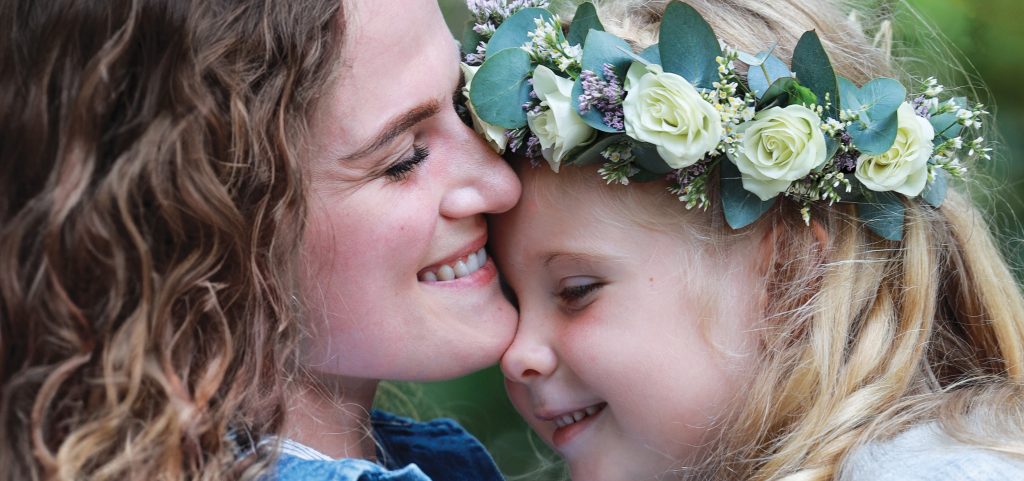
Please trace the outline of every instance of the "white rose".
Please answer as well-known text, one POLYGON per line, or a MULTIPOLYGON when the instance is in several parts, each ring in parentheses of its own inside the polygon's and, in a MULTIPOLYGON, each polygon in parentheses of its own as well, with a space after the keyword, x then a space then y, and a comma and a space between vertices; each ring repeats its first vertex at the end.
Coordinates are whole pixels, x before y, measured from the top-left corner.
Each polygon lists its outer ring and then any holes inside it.
POLYGON ((874 156, 863 154, 858 158, 855 176, 866 187, 875 191, 894 191, 911 197, 919 195, 923 190, 927 181, 927 163, 933 152, 934 129, 929 121, 916 115, 912 106, 905 101, 897 110, 897 133, 894 143, 890 149, 883 154, 874 156))
POLYGON ((787 190, 793 181, 803 178, 826 160, 827 150, 819 115, 802 105, 791 105, 784 108, 774 107, 757 113, 752 120, 739 125, 735 131, 743 137, 740 143, 728 156, 741 173, 744 189, 756 195, 762 200, 768 200, 787 190))
POLYGON ((573 107, 570 99, 574 82, 557 75, 547 67, 540 65, 533 72, 533 88, 544 109, 539 113, 527 113, 528 127, 539 139, 542 154, 554 171, 558 172, 562 160, 566 153, 578 146, 591 141, 596 133, 594 129, 585 123, 573 107))
POLYGON ((660 156, 670 167, 678 169, 692 165, 718 146, 723 133, 720 115, 712 105, 704 99, 686 79, 673 73, 665 73, 659 65, 647 66, 635 61, 630 67, 623 87, 628 93, 623 102, 625 133, 632 138, 655 145, 660 156))
MULTIPOLYGON (((503 154, 507 145, 508 139, 504 128, 487 123, 479 118, 471 102, 466 102, 470 113, 474 129, 478 133, 483 136, 493 149, 499 154, 503 154)), ((464 76, 465 84, 463 88, 463 95, 468 99, 473 77, 479 68, 479 66, 473 66, 463 63, 461 65, 464 76)))

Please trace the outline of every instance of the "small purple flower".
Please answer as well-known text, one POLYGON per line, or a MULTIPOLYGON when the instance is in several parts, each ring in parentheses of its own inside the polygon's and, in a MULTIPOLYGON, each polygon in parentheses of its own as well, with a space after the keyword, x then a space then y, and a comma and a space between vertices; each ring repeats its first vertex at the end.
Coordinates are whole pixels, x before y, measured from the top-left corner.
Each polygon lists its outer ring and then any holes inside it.
POLYGON ((705 159, 685 168, 676 170, 671 173, 668 178, 670 182, 677 182, 680 188, 684 188, 707 171, 708 163, 705 159))
POLYGON ((845 173, 852 173, 856 171, 857 163, 857 158, 859 157, 859 153, 854 150, 843 152, 838 152, 835 156, 833 160, 838 171, 845 173))
POLYGON ((852 147, 852 137, 846 132, 842 132, 839 138, 840 143, 850 148, 847 150, 837 152, 833 160, 838 171, 845 173, 851 173, 855 172, 857 165, 857 160, 861 152, 852 147))
POLYGON ((624 116, 622 106, 624 93, 622 85, 610 64, 604 64, 602 70, 605 79, 600 78, 595 72, 588 70, 582 71, 580 76, 583 93, 579 97, 579 106, 581 113, 585 113, 594 108, 601 114, 604 121, 607 125, 618 130, 624 130, 624 116))
POLYGON ((911 104, 917 116, 927 119, 930 119, 931 115, 928 100, 924 95, 920 95, 911 100, 911 104))
POLYGON ((539 138, 531 132, 528 137, 526 141, 526 147, 524 153, 528 158, 532 159, 536 159, 541 157, 541 150, 539 138))

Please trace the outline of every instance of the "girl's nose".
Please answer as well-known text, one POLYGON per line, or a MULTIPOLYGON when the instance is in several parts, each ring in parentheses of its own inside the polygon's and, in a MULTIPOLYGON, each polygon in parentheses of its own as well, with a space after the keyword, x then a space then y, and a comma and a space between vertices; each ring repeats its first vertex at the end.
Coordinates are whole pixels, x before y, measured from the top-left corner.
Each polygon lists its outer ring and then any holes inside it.
POLYGON ((509 380, 520 383, 529 383, 539 379, 545 378, 553 374, 557 366, 557 354, 548 344, 537 338, 531 336, 529 332, 524 332, 522 323, 513 342, 501 359, 501 368, 504 374, 509 380))

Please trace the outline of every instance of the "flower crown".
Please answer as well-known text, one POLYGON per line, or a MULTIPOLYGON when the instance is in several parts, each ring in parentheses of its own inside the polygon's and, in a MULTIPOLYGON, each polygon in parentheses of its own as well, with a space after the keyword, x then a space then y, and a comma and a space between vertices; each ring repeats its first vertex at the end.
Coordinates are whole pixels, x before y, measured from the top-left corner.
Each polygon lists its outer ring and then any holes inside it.
POLYGON ((698 12, 684 2, 672 1, 663 14, 659 43, 636 54, 624 40, 604 31, 593 3, 580 4, 566 34, 543 0, 468 0, 473 17, 464 37, 467 106, 475 127, 498 152, 544 158, 556 173, 562 164, 604 163, 598 172, 607 183, 667 179, 671 190, 688 208, 708 206, 707 188, 717 168, 725 221, 736 230, 757 220, 782 195, 800 203, 803 220, 809 223, 811 202, 856 202, 858 215, 873 232, 888 240, 901 240, 905 207, 898 195, 919 197, 936 208, 943 202, 950 177, 959 178, 966 172, 961 159, 990 158, 981 136, 964 142, 965 130, 979 128, 984 110, 960 97, 939 101, 943 88, 931 77, 910 98, 905 87, 891 78, 877 78, 859 87, 835 73, 815 31, 805 32, 795 47, 790 68, 772 53, 774 46, 753 56, 724 46, 698 12), (744 77, 734 68, 737 61, 749 66, 744 77))

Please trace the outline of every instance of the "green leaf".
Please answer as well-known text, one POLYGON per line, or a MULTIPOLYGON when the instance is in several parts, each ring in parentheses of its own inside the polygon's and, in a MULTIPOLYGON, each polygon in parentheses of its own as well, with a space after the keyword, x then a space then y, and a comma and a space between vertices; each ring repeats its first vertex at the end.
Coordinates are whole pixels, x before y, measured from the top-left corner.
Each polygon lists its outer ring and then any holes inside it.
POLYGON ((827 153, 825 158, 827 163, 833 159, 839 148, 840 144, 832 137, 823 133, 825 140, 827 153))
POLYGON ((594 4, 590 2, 580 4, 574 15, 568 32, 567 39, 570 45, 581 45, 585 47, 586 38, 590 30, 604 31, 604 28, 600 21, 594 4))
POLYGON ((485 122, 508 129, 514 129, 526 126, 526 114, 523 105, 529 101, 530 86, 527 80, 533 70, 529 54, 521 49, 506 49, 488 58, 474 76, 470 93, 470 100, 478 115, 485 122))
POLYGON ((845 177, 850 184, 850 190, 848 193, 845 189, 841 189, 839 192, 841 202, 847 202, 852 203, 861 202, 865 197, 865 192, 873 192, 863 186, 863 185, 855 175, 856 174, 847 174, 845 177))
POLYGON ((933 141, 933 145, 938 145, 947 140, 959 136, 962 131, 963 126, 958 123, 955 112, 948 112, 933 116, 928 120, 933 127, 935 134, 933 141))
POLYGON ((873 192, 866 202, 857 204, 858 215, 868 228, 884 239, 898 241, 902 239, 904 216, 905 208, 898 195, 892 192, 873 192))
POLYGON ((603 163, 607 161, 601 154, 606 148, 621 141, 630 140, 630 138, 624 134, 615 134, 613 135, 599 136, 597 141, 581 148, 577 151, 570 152, 566 157, 574 160, 570 161, 572 165, 587 165, 597 163, 603 163))
POLYGON ((824 112, 826 117, 839 119, 839 93, 836 76, 829 59, 814 31, 808 31, 803 34, 795 47, 793 55, 792 68, 801 85, 805 86, 815 93, 820 102, 824 104, 826 97, 831 101, 831 107, 824 112))
POLYGON ((639 56, 648 62, 657 65, 661 65, 661 61, 659 45, 655 44, 645 49, 639 56))
POLYGON ((659 52, 664 71, 680 75, 696 87, 708 89, 712 88, 712 83, 718 80, 718 64, 715 58, 722 55, 718 40, 711 27, 694 8, 688 5, 674 0, 666 8, 660 28, 659 52))
POLYGON ((753 92, 758 99, 765 93, 772 83, 780 78, 793 76, 789 69, 781 60, 776 57, 771 55, 767 50, 758 54, 756 58, 748 60, 760 63, 749 64, 747 79, 748 86, 753 92))
POLYGON ((506 49, 513 48, 517 49, 529 41, 528 33, 537 29, 535 19, 539 18, 549 21, 553 20, 552 14, 545 9, 537 8, 526 8, 516 13, 501 23, 487 45, 486 60, 506 49))
MULTIPOLYGON (((609 63, 621 82, 625 79, 626 72, 634 60, 629 45, 623 40, 612 34, 597 30, 591 30, 588 35, 583 52, 581 64, 583 70, 590 70, 603 77, 603 66, 609 63)), ((598 130, 606 132, 622 132, 605 124, 601 113, 595 109, 591 109, 585 113, 580 112, 579 105, 579 98, 583 93, 582 78, 577 78, 574 84, 572 92, 572 106, 580 115, 587 124, 598 130)))
POLYGON ((662 157, 658 154, 656 146, 648 143, 636 142, 632 150, 633 157, 633 163, 645 171, 662 176, 666 175, 674 169, 667 164, 662 157))
POLYGON ((757 110, 763 110, 773 105, 781 105, 788 102, 788 93, 794 84, 798 84, 797 79, 790 77, 783 77, 774 81, 768 88, 758 102, 757 110))
POLYGON ((472 28, 476 25, 473 20, 467 21, 467 23, 463 31, 461 46, 463 54, 475 53, 478 43, 483 40, 482 36, 472 28))
POLYGON ((818 98, 816 94, 808 88, 798 83, 800 82, 794 82, 787 85, 788 103, 790 105, 802 105, 809 108, 811 108, 818 103, 818 98))
POLYGON ((898 125, 897 110, 906 99, 906 90, 897 80, 886 78, 876 78, 858 89, 850 80, 840 77, 839 82, 841 103, 844 109, 860 111, 860 121, 851 123, 847 129, 857 149, 869 155, 879 155, 887 151, 892 145, 896 137, 898 125))
POLYGON ((775 204, 775 198, 764 202, 756 195, 745 190, 742 184, 741 174, 736 166, 730 160, 723 160, 718 163, 721 167, 719 171, 723 211, 728 224, 733 230, 742 228, 754 222, 765 212, 775 204))
POLYGON ((941 206, 945 198, 948 187, 948 172, 938 167, 934 172, 934 178, 926 187, 922 193, 922 198, 930 205, 937 208, 941 206))

